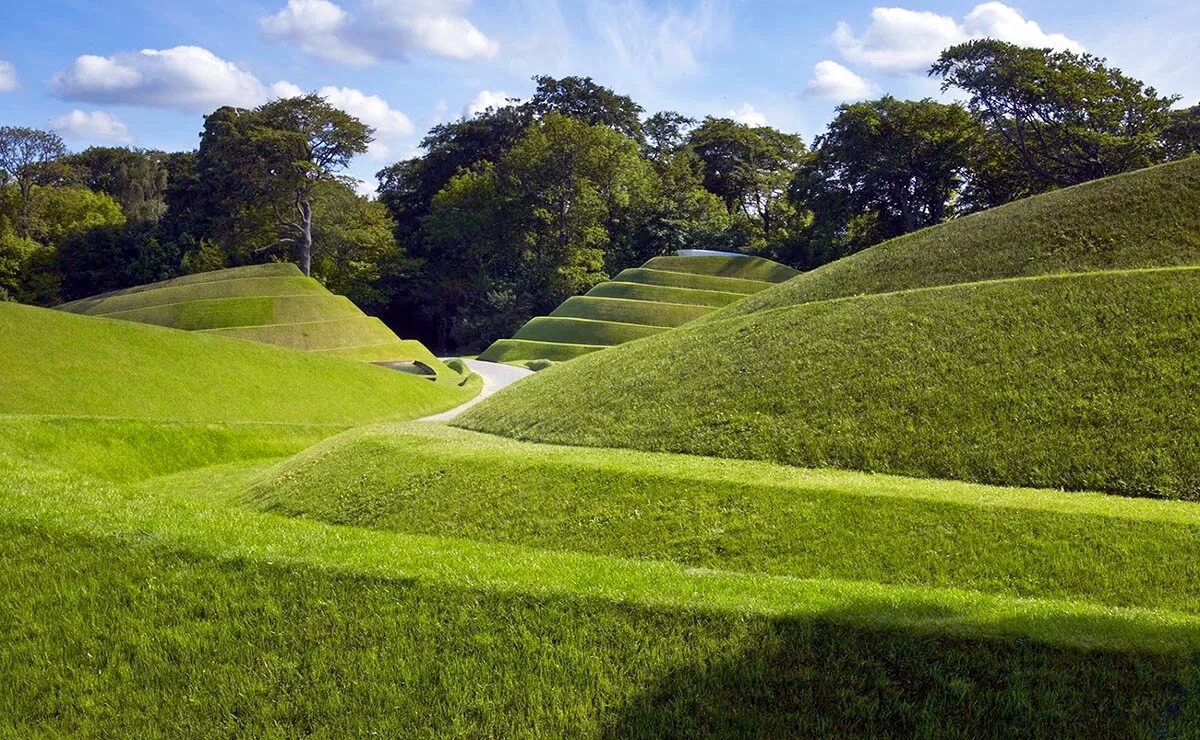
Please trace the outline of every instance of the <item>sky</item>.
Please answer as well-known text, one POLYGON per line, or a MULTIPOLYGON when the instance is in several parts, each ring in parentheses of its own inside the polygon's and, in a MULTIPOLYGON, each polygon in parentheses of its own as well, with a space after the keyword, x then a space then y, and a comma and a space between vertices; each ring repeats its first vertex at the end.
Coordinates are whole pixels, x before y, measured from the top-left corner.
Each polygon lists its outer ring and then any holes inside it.
POLYGON ((1182 94, 1181 106, 1200 103, 1200 3, 1141 0, 1038 2, 947 2, 915 0, 887 6, 868 2, 791 2, 781 0, 111 0, 0 1, 0 123, 57 130, 72 149, 115 144, 176 151, 196 148, 204 115, 222 105, 255 106, 273 98, 315 91, 376 129, 376 142, 350 168, 370 192, 378 169, 419 153, 419 141, 430 127, 533 92, 532 75, 587 76, 633 98, 649 112, 671 109, 696 118, 712 114, 801 134, 809 142, 826 127, 838 104, 888 94, 903 98, 946 97, 924 72, 944 47, 973 38, 992 37, 1020 44, 1093 53, 1164 93, 1182 94))

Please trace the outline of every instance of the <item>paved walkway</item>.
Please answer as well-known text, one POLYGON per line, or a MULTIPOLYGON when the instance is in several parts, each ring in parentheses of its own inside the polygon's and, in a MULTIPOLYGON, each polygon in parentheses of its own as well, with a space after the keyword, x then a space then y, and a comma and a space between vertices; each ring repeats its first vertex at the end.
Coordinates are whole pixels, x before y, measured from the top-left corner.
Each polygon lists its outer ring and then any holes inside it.
POLYGON ((476 360, 463 360, 470 370, 480 375, 483 380, 483 387, 479 394, 469 401, 446 412, 420 419, 420 421, 437 422, 449 421, 464 411, 492 394, 525 377, 532 374, 530 370, 510 365, 476 360))

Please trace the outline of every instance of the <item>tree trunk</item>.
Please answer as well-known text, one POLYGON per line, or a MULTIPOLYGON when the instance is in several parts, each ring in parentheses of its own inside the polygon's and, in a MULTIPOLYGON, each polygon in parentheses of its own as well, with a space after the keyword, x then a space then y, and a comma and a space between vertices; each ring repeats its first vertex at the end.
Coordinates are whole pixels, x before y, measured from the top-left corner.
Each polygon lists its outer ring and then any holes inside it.
POLYGON ((311 276, 312 246, 312 209, 309 201, 304 199, 301 203, 301 238, 298 243, 300 268, 305 276, 311 276))

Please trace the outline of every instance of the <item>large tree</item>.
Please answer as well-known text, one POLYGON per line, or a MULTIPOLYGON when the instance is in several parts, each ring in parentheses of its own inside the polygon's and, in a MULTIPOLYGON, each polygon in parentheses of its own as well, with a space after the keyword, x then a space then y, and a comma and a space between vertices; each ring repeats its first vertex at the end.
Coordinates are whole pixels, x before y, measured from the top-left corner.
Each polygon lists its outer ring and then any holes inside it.
POLYGON ((276 224, 281 232, 280 242, 292 245, 299 265, 305 275, 311 274, 313 234, 313 194, 319 183, 344 181, 343 172, 355 155, 365 152, 372 139, 373 129, 314 94, 269 102, 252 112, 247 131, 258 154, 262 169, 255 173, 261 195, 271 204, 276 224))
POLYGON ((50 184, 61 177, 61 173, 56 171, 53 165, 67 154, 67 150, 61 138, 56 133, 29 128, 0 126, 0 186, 12 182, 16 184, 20 198, 17 231, 24 237, 29 237, 31 226, 30 222, 31 190, 36 185, 50 184))
POLYGON ((129 221, 157 222, 166 210, 165 193, 168 182, 167 156, 164 152, 145 151, 121 147, 91 147, 76 154, 70 155, 63 160, 77 171, 81 182, 91 189, 108 194, 117 200, 129 221))
MULTIPOLYGON (((815 155, 805 179, 808 196, 822 196, 827 204, 830 189, 855 213, 875 213, 887 238, 942 222, 950 214, 952 199, 963 183, 981 131, 971 115, 959 105, 938 103, 931 100, 903 101, 887 96, 877 100, 841 105, 825 133, 817 138, 814 147, 815 155)), ((817 206, 818 218, 830 215, 817 206)))
POLYGON ((969 94, 969 108, 1024 170, 1028 181, 1027 193, 1070 185, 1142 167, 1162 160, 1160 133, 1168 126, 1170 108, 1177 98, 1159 95, 1156 90, 1106 64, 1105 60, 1086 54, 1021 47, 991 39, 970 41, 945 50, 929 72, 943 79, 943 90, 957 88, 969 94))
POLYGON ((523 107, 539 117, 554 113, 581 121, 590 125, 607 127, 636 141, 642 141, 642 125, 640 119, 643 108, 631 99, 595 82, 591 77, 578 77, 572 76, 559 79, 549 76, 538 76, 533 78, 537 85, 534 95, 523 107))

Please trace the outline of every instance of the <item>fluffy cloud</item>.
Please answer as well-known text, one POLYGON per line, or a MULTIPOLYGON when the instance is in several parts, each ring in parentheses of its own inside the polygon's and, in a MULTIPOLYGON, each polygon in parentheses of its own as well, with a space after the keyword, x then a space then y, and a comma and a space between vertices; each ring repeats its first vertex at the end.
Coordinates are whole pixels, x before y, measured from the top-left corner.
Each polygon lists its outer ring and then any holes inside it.
POLYGON ((875 86, 846 67, 831 60, 825 60, 816 64, 804 91, 805 96, 820 99, 838 102, 860 100, 872 96, 876 91, 875 86))
POLYGON ((393 108, 382 98, 376 95, 369 95, 357 89, 328 86, 318 90, 317 94, 324 98, 332 105, 350 114, 375 129, 375 138, 368 150, 368 155, 377 160, 387 159, 392 153, 397 142, 413 135, 415 127, 407 115, 393 108))
POLYGON ((0 59, 0 92, 8 92, 16 90, 20 87, 19 82, 15 67, 12 63, 0 59))
POLYGON ((261 19, 260 28, 264 36, 273 41, 297 45, 306 52, 321 59, 352 65, 372 64, 386 58, 402 58, 414 51, 463 60, 496 56, 500 45, 487 36, 464 16, 470 0, 361 0, 359 13, 353 14, 331 0, 288 0, 287 5, 275 14, 261 19))
POLYGON ((846 59, 882 72, 894 74, 921 72, 933 63, 945 48, 974 38, 993 38, 1021 45, 1082 51, 1082 45, 1062 34, 1048 34, 1035 22, 1024 18, 1018 10, 999 2, 988 2, 975 6, 960 23, 951 17, 927 11, 917 11, 900 8, 876 7, 871 14, 871 23, 861 35, 855 35, 848 23, 840 22, 832 38, 846 59))
POLYGON ((131 144, 133 137, 126 125, 113 115, 102 111, 87 112, 76 109, 65 115, 55 118, 52 122, 54 129, 67 138, 91 142, 98 141, 131 144))
POLYGON ((767 126, 767 119, 765 115, 758 111, 750 103, 743 103, 738 109, 726 111, 726 117, 731 119, 739 123, 755 127, 767 126))
POLYGON ((252 106, 278 96, 273 87, 265 85, 254 76, 234 63, 223 60, 202 47, 181 46, 163 50, 146 49, 138 52, 124 52, 108 56, 84 55, 77 58, 71 68, 54 76, 51 81, 53 91, 63 99, 105 104, 128 104, 206 112, 223 105, 252 106))
POLYGON ((489 108, 499 108, 511 105, 508 100, 509 96, 506 92, 498 91, 482 90, 466 108, 465 113, 468 117, 485 111, 489 108))

